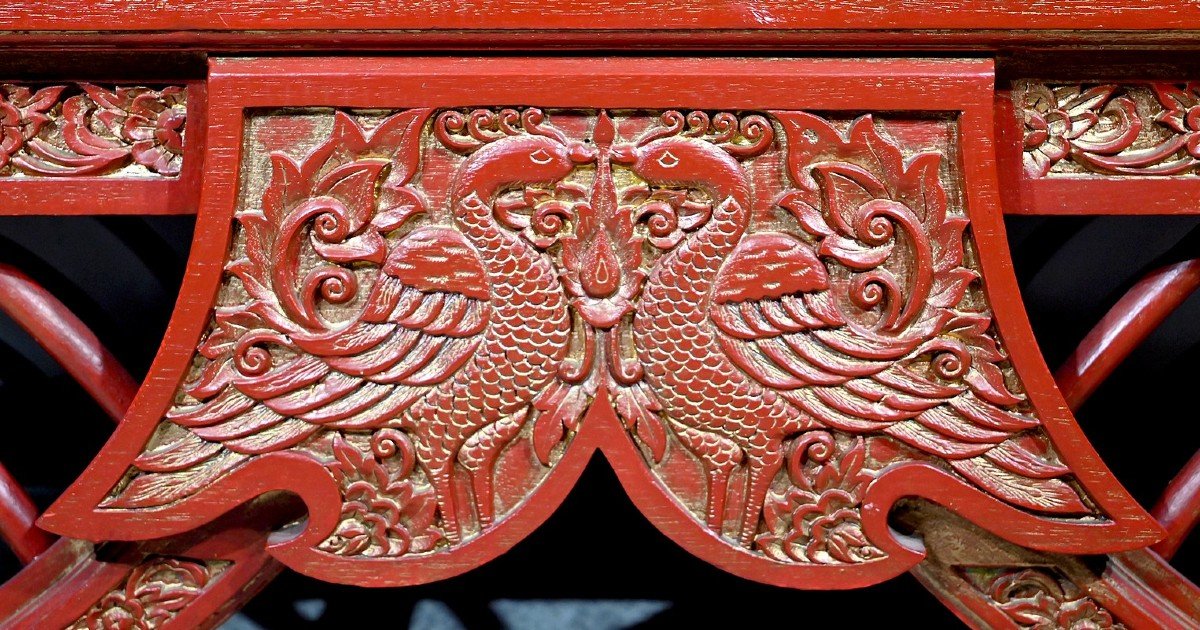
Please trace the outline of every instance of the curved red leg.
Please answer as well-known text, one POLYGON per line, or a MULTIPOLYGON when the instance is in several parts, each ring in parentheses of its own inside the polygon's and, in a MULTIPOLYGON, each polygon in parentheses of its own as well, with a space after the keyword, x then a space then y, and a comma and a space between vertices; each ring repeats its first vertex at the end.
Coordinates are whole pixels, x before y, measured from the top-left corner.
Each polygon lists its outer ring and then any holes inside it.
POLYGON ((100 342, 91 330, 52 295, 28 276, 11 266, 0 264, 0 309, 12 318, 38 342, 89 394, 113 419, 120 421, 138 389, 138 384, 100 342))
POLYGON ((1055 374, 1055 380, 1072 410, 1078 409, 1125 358, 1200 286, 1200 260, 1189 260, 1160 268, 1150 273, 1127 292, 1088 334, 1055 374))

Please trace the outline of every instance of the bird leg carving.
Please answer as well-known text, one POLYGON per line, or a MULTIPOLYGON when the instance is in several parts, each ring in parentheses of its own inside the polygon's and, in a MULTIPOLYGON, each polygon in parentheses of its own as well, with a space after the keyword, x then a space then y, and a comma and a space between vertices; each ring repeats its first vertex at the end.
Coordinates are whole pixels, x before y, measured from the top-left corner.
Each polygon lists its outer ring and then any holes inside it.
POLYGON ((493 424, 485 426, 467 440, 458 456, 458 460, 468 472, 471 478, 477 516, 481 528, 487 528, 494 522, 495 512, 494 485, 494 466, 501 452, 516 436, 524 425, 528 410, 524 409, 517 414, 504 418, 493 424))
POLYGON ((784 456, 779 442, 771 442, 763 449, 758 451, 749 459, 746 485, 745 504, 742 514, 741 528, 738 540, 743 547, 750 548, 756 535, 765 499, 772 482, 782 466, 784 456))
POLYGON ((719 535, 723 529, 725 509, 727 499, 729 478, 732 472, 743 460, 744 452, 734 442, 711 432, 701 431, 672 421, 671 425, 681 443, 701 461, 705 469, 708 489, 706 503, 706 525, 719 535))

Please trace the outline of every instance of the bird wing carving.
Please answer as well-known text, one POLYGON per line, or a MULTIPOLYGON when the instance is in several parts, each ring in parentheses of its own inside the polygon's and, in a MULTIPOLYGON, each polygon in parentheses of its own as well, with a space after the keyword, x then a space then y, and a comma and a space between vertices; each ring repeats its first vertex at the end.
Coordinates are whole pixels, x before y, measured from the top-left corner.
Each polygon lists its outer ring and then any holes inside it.
POLYGON ((850 335, 827 287, 815 284, 826 280, 824 267, 801 241, 783 234, 758 234, 745 239, 724 267, 710 313, 724 351, 745 372, 825 426, 847 432, 886 434, 921 452, 945 459, 955 470, 1006 502, 1034 510, 1057 513, 1080 513, 1088 511, 1072 487, 1062 480, 1070 471, 1048 455, 1049 445, 1035 431, 1039 425, 1037 418, 1014 410, 1024 399, 1008 390, 994 361, 1004 359, 994 341, 987 337, 988 318, 960 313, 946 323, 947 336, 915 341, 850 335), (765 287, 761 279, 740 269, 786 272, 794 283, 765 287))
MULTIPOLYGON (((370 429, 389 424, 433 386, 451 377, 472 356, 487 325, 491 308, 486 297, 487 286, 477 256, 453 230, 432 228, 413 232, 393 251, 366 300, 361 319, 329 335, 307 336, 301 331, 262 333, 273 348, 246 347, 241 360, 270 362, 261 372, 255 367, 242 372, 235 357, 213 365, 186 392, 200 402, 181 402, 167 412, 170 422, 183 429, 172 440, 137 457, 134 466, 148 474, 136 477, 107 507, 144 507, 169 503, 194 492, 248 456, 277 451, 297 444, 323 429, 370 429), (458 268, 443 276, 430 275, 421 264, 435 258, 458 268), (266 357, 268 353, 289 355, 278 361, 266 357)), ((239 310, 218 319, 235 320, 251 317, 239 310)))
POLYGON ((879 135, 869 118, 860 119, 845 138, 821 119, 801 113, 785 113, 779 118, 794 147, 788 164, 797 187, 778 200, 800 222, 802 233, 760 232, 744 237, 726 260, 713 289, 709 314, 724 353, 750 377, 826 427, 859 434, 886 434, 921 454, 945 460, 953 469, 999 499, 1030 510, 1064 514, 1090 512, 1068 481, 1069 469, 1058 461, 1026 399, 1007 381, 1001 366, 1007 358, 991 333, 991 318, 973 272, 964 265, 964 218, 947 215, 947 195, 938 182, 940 158, 929 152, 904 160, 895 146, 879 135), (806 154, 805 146, 822 146, 827 155, 806 154), (804 133, 820 137, 819 143, 802 142, 804 133))
POLYGON ((458 230, 424 225, 390 241, 385 235, 425 207, 419 193, 406 186, 417 166, 419 130, 429 113, 425 110, 412 110, 390 117, 368 136, 350 118, 338 113, 333 137, 298 164, 282 154, 273 156, 273 177, 260 209, 238 215, 245 242, 243 254, 226 267, 248 294, 217 307, 214 326, 198 350, 209 361, 195 381, 186 384, 150 447, 133 462, 138 473, 104 504, 108 508, 139 508, 165 505, 193 493, 251 456, 295 446, 323 429, 372 429, 391 423, 433 386, 452 377, 474 355, 491 317, 489 283, 478 253, 458 230), (376 207, 376 186, 382 186, 379 212, 376 207))

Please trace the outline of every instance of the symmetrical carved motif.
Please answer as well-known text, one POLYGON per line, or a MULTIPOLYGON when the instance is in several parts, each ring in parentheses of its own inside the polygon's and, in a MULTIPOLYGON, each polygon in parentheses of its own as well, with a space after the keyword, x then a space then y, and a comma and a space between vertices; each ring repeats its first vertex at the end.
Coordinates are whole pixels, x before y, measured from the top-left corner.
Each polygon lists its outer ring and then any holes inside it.
POLYGON ((181 171, 187 91, 181 87, 169 87, 159 90, 140 87, 119 87, 108 89, 85 83, 76 87, 58 86, 35 88, 9 84, 0 84, 0 176, 70 176, 112 174, 148 176, 175 176, 181 171))
POLYGON ((1021 82, 1014 91, 1018 114, 1023 118, 1025 130, 1023 159, 1026 174, 1030 177, 1092 172, 1129 175, 1169 175, 1194 173, 1200 154, 1200 84, 1155 83, 1132 85, 1055 85, 1033 82, 1021 82))
POLYGON ((1057 576, 1052 570, 1037 568, 1010 569, 970 568, 965 570, 969 581, 994 602, 994 606, 1002 611, 1020 627, 1041 630, 1074 629, 1103 630, 1125 628, 1123 624, 1115 622, 1111 614, 1087 596, 1072 581, 1057 576))
POLYGON ((589 112, 499 108, 392 113, 262 114, 246 137, 283 137, 266 166, 248 165, 230 255, 210 326, 172 410, 99 509, 122 512, 160 511, 224 483, 254 461, 284 453, 323 465, 342 495, 341 516, 314 551, 326 558, 364 556, 403 560, 451 551, 490 531, 535 493, 586 426, 585 413, 596 399, 608 399, 651 474, 686 514, 740 553, 783 564, 812 567, 880 563, 896 545, 863 525, 869 490, 900 464, 918 462, 1014 513, 1094 524, 1106 521, 1052 447, 996 336, 948 151, 949 121, 894 125, 866 117, 836 120, 801 112, 589 112), (300 158, 292 143, 307 134, 319 143, 300 158))
POLYGON ((182 559, 159 557, 150 557, 134 567, 123 583, 103 597, 81 618, 70 626, 71 630, 98 630, 116 628, 135 630, 148 630, 161 627, 203 593, 207 586, 229 566, 224 562, 198 562, 182 559))

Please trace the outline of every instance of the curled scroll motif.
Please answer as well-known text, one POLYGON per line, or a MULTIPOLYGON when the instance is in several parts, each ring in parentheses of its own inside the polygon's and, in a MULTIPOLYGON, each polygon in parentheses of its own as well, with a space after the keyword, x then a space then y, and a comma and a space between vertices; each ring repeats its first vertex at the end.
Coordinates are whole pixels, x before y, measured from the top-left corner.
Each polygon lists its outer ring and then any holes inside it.
POLYGON ((1034 568, 1014 569, 972 568, 965 569, 968 579, 992 601, 994 606, 1005 614, 1019 627, 1039 630, 1078 629, 1114 630, 1126 628, 1106 610, 1084 594, 1073 582, 1056 574, 1052 569, 1034 568))
POLYGON ((181 170, 186 116, 186 88, 169 87, 158 90, 141 87, 118 87, 110 89, 84 83, 76 86, 31 87, 9 84, 0 85, 0 176, 73 176, 96 175, 147 176, 177 176, 181 170))
POLYGON ((410 567, 436 562, 501 528, 535 499, 578 441, 604 449, 663 499, 673 521, 694 529, 724 553, 812 579, 858 564, 876 581, 915 562, 894 540, 871 497, 914 470, 987 506, 988 513, 1056 527, 1112 523, 1056 452, 998 337, 983 286, 952 151, 953 119, 896 122, 782 111, 565 111, 525 107, 367 112, 265 112, 252 115, 245 136, 271 151, 247 151, 230 249, 211 320, 169 411, 119 481, 107 484, 96 513, 124 519, 167 512, 187 519, 200 496, 247 500, 256 473, 300 466, 314 477, 281 489, 320 488, 312 527, 299 568, 337 579, 356 579, 355 560, 397 570, 384 584, 418 581, 410 567))
POLYGON ((184 559, 152 556, 134 567, 122 584, 105 595, 82 617, 70 626, 71 630, 103 630, 114 628, 137 630, 149 630, 161 627, 172 619, 205 591, 229 565, 228 561, 200 562, 184 559))
POLYGON ((1038 177, 1090 173, 1130 175, 1177 175, 1195 173, 1200 154, 1200 84, 1149 83, 1145 84, 1058 85, 1033 82, 1020 82, 1013 88, 1017 111, 1024 124, 1024 166, 1027 177, 1038 177))

